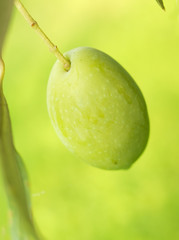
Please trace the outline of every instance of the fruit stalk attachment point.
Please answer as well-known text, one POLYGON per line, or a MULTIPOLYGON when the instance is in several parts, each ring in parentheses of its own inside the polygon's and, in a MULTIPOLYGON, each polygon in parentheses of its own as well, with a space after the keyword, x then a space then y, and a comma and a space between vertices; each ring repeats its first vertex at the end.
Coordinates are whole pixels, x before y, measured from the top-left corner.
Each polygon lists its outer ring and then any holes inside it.
POLYGON ((16 7, 21 14, 29 24, 37 33, 42 39, 48 47, 51 52, 56 56, 56 58, 60 60, 60 62, 62 62, 64 66, 64 68, 67 72, 70 68, 70 61, 66 59, 63 55, 59 50, 57 46, 52 43, 51 41, 39 26, 38 24, 32 17, 21 2, 22 1, 16 0, 14 0, 14 3, 16 7))

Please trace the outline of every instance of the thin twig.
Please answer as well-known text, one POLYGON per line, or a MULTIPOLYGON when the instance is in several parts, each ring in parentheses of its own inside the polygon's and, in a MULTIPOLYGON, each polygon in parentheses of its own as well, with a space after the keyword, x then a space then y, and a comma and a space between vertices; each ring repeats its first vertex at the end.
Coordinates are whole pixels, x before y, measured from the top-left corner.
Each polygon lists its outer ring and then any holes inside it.
POLYGON ((57 58, 58 59, 63 63, 64 67, 64 68, 67 72, 70 68, 70 61, 66 59, 63 55, 59 50, 57 46, 53 44, 47 36, 42 30, 39 26, 38 24, 32 17, 21 2, 22 1, 16 0, 14 0, 14 3, 16 7, 18 10, 26 20, 29 24, 37 33, 43 40, 46 44, 50 50, 57 58))

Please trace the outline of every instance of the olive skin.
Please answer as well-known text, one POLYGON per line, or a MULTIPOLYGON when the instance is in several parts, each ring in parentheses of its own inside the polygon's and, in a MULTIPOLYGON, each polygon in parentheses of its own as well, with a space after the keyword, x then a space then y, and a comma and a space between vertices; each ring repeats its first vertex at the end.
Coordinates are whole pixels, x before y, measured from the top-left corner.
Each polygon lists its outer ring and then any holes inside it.
POLYGON ((71 61, 71 67, 69 71, 65 71, 62 63, 57 60, 52 69, 49 80, 47 90, 47 102, 49 114, 53 125, 59 137, 66 147, 80 158, 90 164, 99 168, 111 170, 129 168, 138 158, 145 149, 149 135, 149 119, 146 104, 143 96, 140 90, 132 78, 118 62, 106 54, 98 50, 87 47, 79 47, 64 54, 65 57, 71 61))

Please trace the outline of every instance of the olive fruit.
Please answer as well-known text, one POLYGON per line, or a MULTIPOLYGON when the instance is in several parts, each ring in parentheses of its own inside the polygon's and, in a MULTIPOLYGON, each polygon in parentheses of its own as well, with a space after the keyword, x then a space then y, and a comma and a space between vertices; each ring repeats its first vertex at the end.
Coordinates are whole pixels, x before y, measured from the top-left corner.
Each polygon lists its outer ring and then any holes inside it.
POLYGON ((66 147, 80 158, 92 165, 104 169, 122 169, 129 168, 134 161, 141 155, 147 143, 149 134, 149 121, 146 104, 142 94, 140 90, 132 78, 118 62, 106 54, 98 50, 87 47, 79 47, 64 54, 65 57, 70 60, 71 64, 69 71, 65 70, 63 65, 58 59, 53 67, 50 76, 47 89, 47 102, 49 114, 53 125, 59 137, 66 147))

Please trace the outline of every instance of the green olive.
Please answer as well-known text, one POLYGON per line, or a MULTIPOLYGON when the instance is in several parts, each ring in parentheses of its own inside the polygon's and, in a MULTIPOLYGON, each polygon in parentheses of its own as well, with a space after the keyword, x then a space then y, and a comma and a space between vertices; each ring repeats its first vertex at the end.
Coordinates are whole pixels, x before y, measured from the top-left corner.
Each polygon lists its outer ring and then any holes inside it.
POLYGON ((71 66, 70 71, 65 71, 62 63, 58 59, 53 68, 48 82, 47 97, 48 111, 54 127, 59 137, 66 147, 75 154, 88 163, 99 168, 106 169, 121 169, 129 168, 134 161, 141 155, 147 143, 149 134, 149 121, 146 104, 142 94, 140 90, 132 78, 119 63, 106 54, 96 49, 85 47, 79 47, 64 54, 66 58, 70 60, 71 66))

